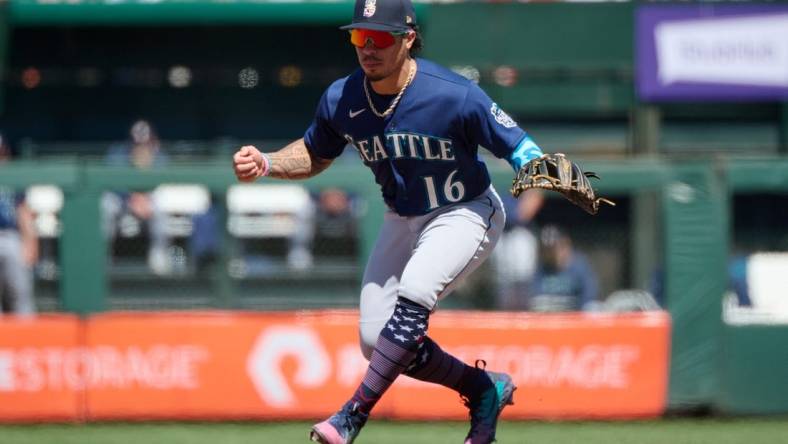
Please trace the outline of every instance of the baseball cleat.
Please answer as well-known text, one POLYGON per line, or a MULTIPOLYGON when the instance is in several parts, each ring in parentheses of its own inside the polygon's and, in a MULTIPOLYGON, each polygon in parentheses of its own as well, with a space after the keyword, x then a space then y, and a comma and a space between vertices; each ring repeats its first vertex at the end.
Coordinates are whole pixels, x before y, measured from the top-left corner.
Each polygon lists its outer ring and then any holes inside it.
POLYGON ((470 409, 471 427, 464 444, 488 444, 494 442, 498 418, 503 409, 508 405, 514 405, 513 395, 516 388, 510 376, 504 373, 485 371, 492 384, 475 398, 465 400, 465 405, 470 409))
POLYGON ((368 415, 358 411, 358 403, 347 402, 341 410, 326 420, 313 426, 310 435, 310 441, 317 442, 323 444, 350 444, 353 442, 368 419, 368 415))

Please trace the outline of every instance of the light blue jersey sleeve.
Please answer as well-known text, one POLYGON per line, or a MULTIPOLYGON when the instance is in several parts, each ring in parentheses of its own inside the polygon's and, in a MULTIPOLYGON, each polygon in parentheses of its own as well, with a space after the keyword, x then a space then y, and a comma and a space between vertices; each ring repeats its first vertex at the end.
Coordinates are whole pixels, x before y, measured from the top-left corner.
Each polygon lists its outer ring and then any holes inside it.
POLYGON ((487 149, 496 156, 507 160, 515 171, 531 160, 542 156, 542 151, 529 135, 519 127, 515 121, 494 102, 487 95, 481 88, 474 84, 470 86, 464 107, 463 114, 466 125, 466 135, 470 141, 487 149))
POLYGON ((522 141, 518 145, 515 149, 507 158, 508 161, 515 171, 518 171, 520 168, 531 160, 541 157, 543 153, 539 146, 532 140, 530 136, 526 134, 522 141))

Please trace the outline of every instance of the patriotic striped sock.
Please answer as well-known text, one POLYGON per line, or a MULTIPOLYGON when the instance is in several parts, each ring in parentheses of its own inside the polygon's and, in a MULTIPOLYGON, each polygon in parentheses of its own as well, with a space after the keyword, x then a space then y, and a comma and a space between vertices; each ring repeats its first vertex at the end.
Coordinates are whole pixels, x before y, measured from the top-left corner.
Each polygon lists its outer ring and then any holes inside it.
POLYGON ((351 401, 359 404, 359 411, 367 415, 397 377, 412 363, 417 354, 419 346, 424 340, 427 328, 430 310, 415 304, 403 298, 399 298, 392 316, 383 329, 381 333, 371 356, 368 369, 362 382, 356 391, 351 401))
POLYGON ((427 337, 419 349, 416 357, 413 362, 404 373, 409 376, 422 381, 440 384, 456 391, 466 397, 471 398, 490 384, 489 380, 484 371, 465 364, 453 356, 442 350, 439 345, 427 337))

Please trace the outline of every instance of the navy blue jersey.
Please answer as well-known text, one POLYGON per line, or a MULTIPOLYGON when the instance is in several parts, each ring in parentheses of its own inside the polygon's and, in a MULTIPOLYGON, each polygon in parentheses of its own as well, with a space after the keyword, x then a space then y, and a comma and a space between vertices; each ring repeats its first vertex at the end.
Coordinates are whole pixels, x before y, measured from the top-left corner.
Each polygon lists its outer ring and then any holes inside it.
MULTIPOLYGON (((517 151, 528 151, 532 156, 538 148, 530 141, 523 130, 474 83, 441 66, 423 59, 417 59, 418 70, 393 113, 385 118, 378 117, 369 108, 363 85, 364 75, 361 69, 333 83, 322 96, 313 122, 304 135, 305 144, 315 156, 326 159, 335 159, 348 144, 357 150, 363 162, 372 170, 387 205, 400 215, 408 216, 421 215, 448 204, 471 200, 489 188, 490 178, 486 166, 478 155, 478 147, 482 146, 498 157, 509 159, 517 151)), ((395 95, 377 95, 370 86, 369 91, 376 109, 381 112, 387 109, 395 95)))

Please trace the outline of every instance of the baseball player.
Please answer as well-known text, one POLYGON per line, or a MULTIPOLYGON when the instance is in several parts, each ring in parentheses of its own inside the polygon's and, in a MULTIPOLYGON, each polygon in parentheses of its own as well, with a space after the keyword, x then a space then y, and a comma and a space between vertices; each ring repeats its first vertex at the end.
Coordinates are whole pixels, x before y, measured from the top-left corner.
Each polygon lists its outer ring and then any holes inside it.
MULTIPOLYGON (((33 316, 36 310, 33 287, 33 267, 38 259, 39 251, 37 234, 35 229, 33 212, 25 202, 24 195, 4 186, 0 186, 0 311, 12 313, 21 316, 33 316)), ((12 151, 0 134, 0 165, 12 161, 12 151)))
POLYGON ((542 152, 529 136, 474 83, 430 61, 413 56, 423 46, 411 0, 356 0, 353 22, 347 27, 361 67, 347 77, 335 81, 322 96, 313 121, 303 137, 274 153, 264 154, 252 146, 244 146, 233 156, 234 170, 239 181, 248 182, 267 176, 282 179, 304 179, 320 173, 348 146, 354 148, 379 185, 388 210, 364 274, 360 295, 360 339, 363 353, 370 365, 358 389, 336 414, 311 428, 311 440, 327 444, 349 444, 356 438, 376 403, 400 374, 443 385, 459 393, 470 410, 471 424, 465 443, 489 443, 494 441, 498 416, 505 405, 513 403, 514 384, 508 375, 485 370, 483 365, 468 366, 443 350, 428 335, 429 318, 439 302, 489 256, 504 227, 505 216, 499 196, 491 185, 489 174, 477 151, 480 146, 509 161, 516 170, 542 152))

